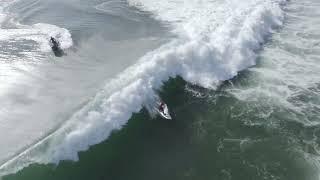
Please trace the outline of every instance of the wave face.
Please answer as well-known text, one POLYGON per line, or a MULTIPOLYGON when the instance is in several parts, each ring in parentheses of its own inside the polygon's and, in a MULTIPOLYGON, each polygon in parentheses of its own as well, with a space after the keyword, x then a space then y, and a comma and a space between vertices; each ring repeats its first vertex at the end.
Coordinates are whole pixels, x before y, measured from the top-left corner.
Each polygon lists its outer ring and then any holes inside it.
POLYGON ((239 71, 255 65, 256 53, 261 47, 265 40, 277 27, 281 26, 284 18, 281 7, 285 0, 252 0, 240 3, 236 1, 184 0, 171 1, 165 0, 154 1, 148 0, 128 0, 129 4, 143 11, 151 12, 155 18, 169 25, 176 37, 166 44, 142 57, 137 63, 129 67, 118 76, 105 85, 104 89, 100 92, 86 105, 72 116, 59 130, 30 149, 21 154, 18 158, 2 166, 3 169, 10 168, 18 164, 25 165, 32 162, 47 163, 52 162, 57 163, 61 160, 78 160, 78 152, 87 150, 90 146, 105 140, 113 130, 121 129, 126 123, 133 113, 139 112, 145 106, 152 115, 154 105, 159 98, 156 92, 170 77, 180 76, 188 82, 207 88, 216 88, 220 82, 235 77, 239 71), (42 152, 40 157, 38 151, 42 152))

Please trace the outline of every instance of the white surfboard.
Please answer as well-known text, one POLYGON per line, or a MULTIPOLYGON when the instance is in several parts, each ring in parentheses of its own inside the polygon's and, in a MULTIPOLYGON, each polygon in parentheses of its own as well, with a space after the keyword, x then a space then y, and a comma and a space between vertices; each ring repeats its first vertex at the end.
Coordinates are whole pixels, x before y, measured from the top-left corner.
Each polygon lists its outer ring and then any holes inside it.
MULTIPOLYGON (((164 107, 162 108, 164 108, 163 112, 159 110, 158 106, 157 108, 157 112, 161 115, 160 116, 166 119, 171 120, 172 118, 169 112, 168 106, 164 103, 164 107)), ((160 107, 160 102, 159 105, 160 107)))

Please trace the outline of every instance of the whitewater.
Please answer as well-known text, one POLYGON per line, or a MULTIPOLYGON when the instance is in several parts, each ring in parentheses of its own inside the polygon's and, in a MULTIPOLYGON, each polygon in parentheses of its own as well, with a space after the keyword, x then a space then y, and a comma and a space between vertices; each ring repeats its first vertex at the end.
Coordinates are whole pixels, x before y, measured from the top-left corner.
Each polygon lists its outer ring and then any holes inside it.
MULTIPOLYGON (((32 65, 46 58, 50 52, 50 47, 47 42, 48 37, 53 36, 57 37, 68 54, 74 59, 86 57, 85 53, 78 55, 79 51, 67 50, 75 44, 70 31, 66 28, 55 25, 38 22, 32 25, 24 25, 18 21, 19 17, 10 14, 10 6, 17 2, 9 1, 1 1, 0 18, 1 25, 0 34, 0 42, 11 43, 32 41, 33 45, 23 54, 18 54, 16 58, 32 59, 26 64, 17 60, 16 64, 4 63, 9 68, 1 72, 3 77, 8 77, 1 81, 11 81, 1 87, 1 99, 8 104, 2 104, 0 118, 4 120, 2 129, 10 128, 1 132, 0 137, 10 139, 1 139, 1 146, 6 147, 0 150, 0 176, 15 172, 32 163, 46 164, 51 163, 59 164, 61 160, 72 160, 76 162, 79 158, 78 153, 87 150, 92 146, 106 140, 114 130, 120 130, 128 121, 133 113, 138 113, 145 107, 152 117, 156 116, 154 108, 160 99, 159 94, 165 82, 172 78, 181 77, 188 83, 216 91, 224 81, 234 78, 241 72, 251 67, 250 71, 263 71, 262 85, 248 89, 236 87, 228 91, 242 101, 254 101, 262 96, 273 97, 271 104, 275 103, 287 107, 291 111, 302 116, 291 115, 293 119, 307 126, 318 124, 317 102, 309 103, 305 106, 295 102, 291 98, 302 91, 292 86, 305 87, 318 83, 318 74, 313 71, 309 73, 312 78, 304 81, 296 78, 294 74, 300 74, 302 78, 309 67, 318 65, 312 61, 318 57, 312 57, 308 63, 301 65, 295 61, 303 70, 291 68, 293 72, 288 72, 285 66, 281 66, 281 61, 269 61, 270 64, 277 64, 276 68, 267 64, 265 69, 253 68, 257 63, 257 59, 261 52, 266 53, 268 57, 277 56, 273 48, 271 52, 262 48, 270 38, 286 24, 285 12, 290 11, 290 2, 283 0, 250 0, 240 3, 234 0, 219 0, 215 1, 207 0, 162 0, 158 1, 148 0, 130 0, 101 2, 92 5, 92 9, 115 16, 130 22, 139 22, 139 15, 134 14, 147 15, 160 22, 168 29, 168 38, 163 41, 155 42, 152 48, 141 48, 148 52, 135 53, 129 63, 101 65, 98 61, 91 69, 101 66, 94 76, 81 75, 87 82, 94 77, 103 85, 93 85, 89 83, 61 90, 61 96, 40 96, 40 104, 24 110, 30 116, 21 115, 10 121, 10 109, 13 105, 8 94, 9 90, 15 88, 16 81, 23 82, 25 77, 20 74, 4 74, 17 67, 25 68, 26 72, 39 71, 48 64, 44 64, 36 67, 32 65), (44 112, 72 94, 73 89, 82 89, 65 104, 61 108, 51 112, 52 116, 44 112), (28 123, 19 124, 22 117, 30 119, 45 119, 41 121, 32 121, 39 124, 37 129, 28 123), (305 111, 313 107, 314 115, 307 116, 305 111), (273 77, 283 77, 288 81, 280 82, 273 77), (268 89, 278 88, 277 93, 270 94, 268 89), (115 71, 110 70, 112 65, 119 66, 115 71), (40 112, 30 115, 26 111, 40 112), (17 132, 20 128, 29 133, 17 132), (107 77, 106 67, 110 72, 107 77), (18 142, 19 146, 14 143, 7 142, 18 142), (23 135, 28 137, 20 139, 23 135)), ((127 48, 133 47, 138 43, 152 42, 156 40, 150 39, 141 39, 128 43, 127 48)), ((30 99, 36 98, 40 94, 30 90, 28 95, 30 99)), ((4 62, 13 57, 1 53, 0 58, 4 62)), ((271 108, 264 111, 266 117, 275 109, 271 108)), ((39 86, 39 90, 53 87, 49 84, 43 87, 39 86)), ((59 64, 63 67, 70 67, 75 64, 68 62, 72 64, 59 64)), ((64 79, 64 76, 56 75, 53 79, 64 79)), ((96 37, 88 40, 89 44, 100 37, 96 37)), ((82 42, 78 42, 82 48, 88 48, 82 42)), ((24 96, 25 92, 22 92, 15 97, 24 96)), ((75 78, 71 78, 64 83, 72 82, 75 78)), ((89 64, 82 60, 78 63, 89 64)), ((52 72, 60 68, 51 68, 52 72)), ((79 77, 76 81, 85 81, 79 77)), ((58 80, 54 85, 61 85, 58 80)), ((75 73, 68 70, 69 74, 75 73)))
MULTIPOLYGON (((23 25, 13 21, 12 16, 8 13, 7 9, 18 1, 5 0, 0 2, 0 39, 1 79, 1 111, 0 115, 1 121, 1 147, 5 147, 0 149, 0 162, 2 163, 9 158, 13 156, 27 145, 33 144, 35 139, 29 137, 21 138, 25 134, 32 133, 38 138, 45 134, 41 131, 48 125, 48 121, 39 123, 39 127, 38 132, 34 132, 34 128, 30 127, 29 122, 26 124, 21 122, 21 119, 33 118, 32 115, 27 116, 25 112, 34 109, 31 107, 19 112, 15 109, 20 106, 14 107, 14 100, 10 99, 15 97, 20 100, 23 101, 21 94, 16 94, 13 92, 15 88, 24 88, 20 93, 24 94, 33 93, 28 91, 23 84, 19 87, 19 82, 23 81, 27 77, 23 77, 23 73, 19 73, 33 69, 32 65, 34 62, 44 58, 43 54, 52 50, 47 41, 50 36, 56 36, 61 42, 61 47, 64 49, 71 47, 73 43, 69 31, 65 29, 51 24, 39 23, 31 25, 23 25), (17 112, 18 112, 20 117, 15 119, 11 116, 17 112), (17 129, 24 129, 23 132, 17 132, 17 129), (25 61, 19 61, 22 57, 25 61)), ((29 94, 29 98, 32 99, 34 95, 29 94)))

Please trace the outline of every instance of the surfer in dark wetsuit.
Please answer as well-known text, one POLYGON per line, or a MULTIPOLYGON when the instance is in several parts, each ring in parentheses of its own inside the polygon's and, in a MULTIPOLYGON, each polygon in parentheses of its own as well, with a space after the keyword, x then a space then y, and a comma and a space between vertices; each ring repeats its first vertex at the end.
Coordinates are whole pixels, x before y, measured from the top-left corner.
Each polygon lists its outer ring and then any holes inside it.
POLYGON ((158 109, 159 109, 160 112, 164 113, 164 107, 166 105, 162 102, 161 102, 158 109))
POLYGON ((50 41, 52 45, 52 48, 54 51, 59 49, 59 44, 57 40, 53 37, 50 37, 50 41))
POLYGON ((60 57, 64 54, 63 50, 61 49, 60 44, 54 37, 50 37, 50 42, 53 53, 54 51, 55 56, 60 57))
POLYGON ((158 105, 160 105, 156 108, 158 108, 157 110, 160 116, 165 119, 172 119, 172 117, 170 115, 169 110, 167 106, 164 102, 160 101, 158 105))

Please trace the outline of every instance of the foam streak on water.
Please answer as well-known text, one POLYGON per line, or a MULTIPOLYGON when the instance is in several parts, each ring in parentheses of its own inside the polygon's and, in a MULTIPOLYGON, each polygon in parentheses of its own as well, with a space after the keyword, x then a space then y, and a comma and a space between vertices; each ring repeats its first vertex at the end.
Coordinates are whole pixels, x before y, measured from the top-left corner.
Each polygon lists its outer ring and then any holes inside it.
MULTIPOLYGON (((261 124, 267 124, 288 136, 291 140, 291 151, 296 151, 314 168, 317 173, 313 179, 319 179, 320 166, 319 163, 319 135, 320 113, 320 65, 319 67, 320 53, 319 14, 320 5, 319 1, 315 0, 299 1, 295 0, 290 2, 284 9, 286 19, 284 27, 272 37, 271 43, 268 43, 261 54, 258 67, 248 69, 254 78, 250 86, 235 86, 228 91, 240 100, 253 104, 247 109, 258 109, 258 115, 264 118, 265 122, 251 120, 247 120, 246 124, 253 126, 261 124), (299 124, 302 128, 296 129, 283 124, 299 124)), ((245 114, 249 112, 241 112, 245 114)))
POLYGON ((320 67, 318 62, 320 53, 319 48, 320 37, 317 31, 319 22, 317 15, 318 15, 319 3, 312 1, 308 2, 313 5, 308 6, 304 3, 294 2, 285 7, 286 17, 286 22, 285 26, 280 33, 275 34, 272 39, 272 43, 267 45, 261 56, 261 65, 255 68, 249 69, 256 74, 260 82, 254 88, 250 86, 245 89, 233 89, 231 92, 239 99, 247 101, 254 101, 262 97, 270 97, 272 105, 276 104, 286 108, 293 113, 299 115, 291 119, 306 125, 316 125, 320 122, 318 110, 319 110, 319 88, 320 76, 319 71, 320 67))

